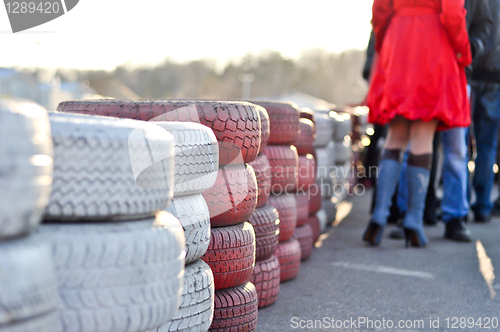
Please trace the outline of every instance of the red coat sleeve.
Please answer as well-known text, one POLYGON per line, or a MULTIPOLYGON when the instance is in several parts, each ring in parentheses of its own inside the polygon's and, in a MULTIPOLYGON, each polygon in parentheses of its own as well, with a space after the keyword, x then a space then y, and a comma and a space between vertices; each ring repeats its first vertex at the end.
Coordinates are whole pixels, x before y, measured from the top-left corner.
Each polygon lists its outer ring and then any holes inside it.
POLYGON ((375 33, 376 39, 375 48, 377 52, 380 52, 383 40, 386 32, 394 13, 393 5, 391 0, 374 0, 372 10, 373 14, 372 21, 373 29, 375 33))
POLYGON ((466 25, 466 11, 464 7, 464 0, 442 0, 441 3, 442 11, 440 19, 446 30, 449 38, 456 54, 458 63, 464 67, 468 66, 472 61, 471 49, 466 25))

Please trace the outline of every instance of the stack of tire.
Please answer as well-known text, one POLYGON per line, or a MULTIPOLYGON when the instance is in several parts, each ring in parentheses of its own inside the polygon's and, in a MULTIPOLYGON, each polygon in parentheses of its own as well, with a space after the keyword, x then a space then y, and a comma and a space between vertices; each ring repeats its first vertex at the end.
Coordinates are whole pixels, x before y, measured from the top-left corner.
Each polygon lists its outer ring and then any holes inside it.
POLYGON ((271 193, 268 203, 277 209, 280 221, 279 226, 279 241, 275 254, 278 259, 280 267, 280 282, 291 280, 296 277, 300 269, 301 251, 299 241, 293 237, 297 224, 297 201, 294 194, 298 186, 298 175, 299 159, 296 148, 292 145, 297 141, 300 129, 299 112, 295 104, 282 102, 255 101, 255 103, 265 108, 269 116, 270 124, 270 134, 268 144, 263 153, 267 156, 271 169, 271 193))
POLYGON ((334 120, 335 125, 333 139, 335 147, 335 163, 336 175, 334 178, 334 196, 333 203, 338 204, 346 199, 350 189, 350 181, 352 177, 352 169, 351 165, 352 155, 352 141, 351 137, 352 129, 352 124, 351 115, 346 112, 331 112, 334 120))
POLYGON ((62 332, 83 331, 143 331, 155 329, 176 315, 180 304, 183 286, 185 243, 183 231, 178 219, 171 214, 163 211, 171 201, 174 187, 174 140, 171 134, 155 124, 140 121, 61 113, 49 113, 54 149, 54 168, 52 193, 44 213, 44 221, 38 233, 51 244, 53 261, 56 269, 59 295, 57 325, 54 331, 62 332))
POLYGON ((254 228, 256 235, 256 260, 254 269, 251 280, 257 289, 259 309, 270 305, 276 301, 280 290, 280 265, 277 257, 275 254, 279 239, 279 225, 280 221, 278 212, 275 207, 268 203, 271 191, 272 179, 272 174, 270 165, 267 157, 264 152, 267 146, 270 134, 270 123, 267 111, 262 106, 257 106, 260 116, 262 137, 260 151, 256 159, 250 163, 254 170, 256 175, 258 190, 257 208, 248 220, 254 228))
POLYGON ((321 205, 315 202, 319 199, 317 196, 311 197, 311 203, 314 207, 310 207, 310 215, 314 209, 318 212, 310 216, 309 221, 315 225, 319 223, 320 232, 315 231, 315 237, 325 230, 327 224, 335 221, 337 202, 335 200, 335 192, 339 190, 335 185, 335 179, 337 175, 337 170, 335 166, 336 153, 334 137, 335 133, 335 120, 328 111, 315 111, 314 117, 316 128, 316 138, 314 142, 317 164, 317 173, 314 194, 318 191, 322 199, 321 205))
POLYGON ((316 238, 313 236, 319 232, 318 224, 308 223, 309 211, 309 200, 311 195, 310 190, 317 190, 312 186, 315 186, 316 172, 316 166, 314 144, 316 137, 314 119, 300 118, 300 130, 298 138, 294 145, 296 148, 299 156, 298 179, 298 184, 295 195, 297 203, 297 227, 293 237, 299 241, 301 248, 301 260, 306 260, 311 256, 316 238))
POLYGON ((210 228, 210 216, 208 207, 201 193, 211 188, 215 183, 218 171, 219 159, 217 139, 211 129, 201 124, 181 122, 155 122, 174 136, 175 146, 175 178, 174 197, 172 203, 166 210, 178 218, 183 228, 186 242, 186 250, 184 284, 182 299, 179 312, 173 319, 160 326, 156 331, 207 331, 211 325, 214 312, 214 294, 215 288, 212 270, 201 258, 206 252, 209 246, 211 233, 210 228))
POLYGON ((55 331, 56 325, 57 292, 55 271, 53 267, 50 246, 32 233, 37 229, 50 195, 53 167, 53 155, 49 121, 46 110, 34 103, 18 100, 0 98, 0 268, 0 331, 7 332, 35 331, 40 332, 48 332, 55 331))
POLYGON ((60 104, 58 110, 69 112, 87 113, 131 118, 149 121, 175 121, 200 123, 210 128, 217 139, 219 151, 219 167, 214 186, 203 193, 210 214, 211 234, 208 248, 202 258, 210 267, 213 273, 215 289, 215 301, 214 313, 210 328, 211 331, 243 330, 248 331, 255 330, 257 322, 257 295, 255 286, 248 281, 252 273, 255 260, 255 235, 252 225, 246 221, 254 211, 257 203, 257 185, 254 171, 247 163, 255 159, 260 148, 261 130, 258 112, 254 104, 240 102, 174 100, 156 101, 142 101, 132 102, 116 100, 86 101, 85 105, 78 101, 71 101, 60 104))

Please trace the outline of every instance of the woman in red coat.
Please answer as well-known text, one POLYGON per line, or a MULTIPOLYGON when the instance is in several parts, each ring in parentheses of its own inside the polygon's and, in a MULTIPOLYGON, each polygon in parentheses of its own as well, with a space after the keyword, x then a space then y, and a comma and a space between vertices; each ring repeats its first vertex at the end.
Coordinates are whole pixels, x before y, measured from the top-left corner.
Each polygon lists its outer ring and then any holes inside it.
POLYGON ((400 175, 402 154, 410 143, 408 162, 408 208, 403 224, 407 246, 411 242, 412 246, 423 247, 427 242, 422 225, 423 207, 429 181, 429 171, 432 155, 432 142, 435 131, 460 126, 468 126, 470 121, 469 103, 466 88, 465 67, 471 63, 470 45, 466 28, 464 0, 374 0, 372 25, 376 36, 376 49, 378 57, 371 80, 367 102, 370 109, 369 122, 384 125, 389 123, 389 131, 379 165, 378 183, 374 211, 362 239, 376 246, 380 243, 387 220, 392 197, 400 175))

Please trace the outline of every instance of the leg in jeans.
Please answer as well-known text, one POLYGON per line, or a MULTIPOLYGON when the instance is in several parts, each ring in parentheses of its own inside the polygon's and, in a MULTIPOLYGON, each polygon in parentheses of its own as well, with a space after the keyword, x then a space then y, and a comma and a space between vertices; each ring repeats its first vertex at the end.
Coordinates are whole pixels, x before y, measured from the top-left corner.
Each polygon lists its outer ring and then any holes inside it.
POLYGON ((482 82, 475 82, 473 86, 475 97, 473 120, 474 120, 474 132, 476 140, 477 152, 475 163, 475 170, 473 182, 474 189, 476 193, 476 201, 473 207, 476 217, 476 221, 488 221, 493 205, 491 201, 491 194, 494 178, 493 166, 496 160, 498 130, 500 122, 500 85, 496 83, 482 82))
POLYGON ((441 133, 444 154, 443 175, 443 197, 441 205, 443 211, 443 215, 442 219, 446 226, 444 237, 459 242, 471 242, 470 234, 465 225, 465 220, 468 214, 469 206, 467 195, 468 172, 467 165, 468 159, 466 142, 467 128, 454 128, 441 133))

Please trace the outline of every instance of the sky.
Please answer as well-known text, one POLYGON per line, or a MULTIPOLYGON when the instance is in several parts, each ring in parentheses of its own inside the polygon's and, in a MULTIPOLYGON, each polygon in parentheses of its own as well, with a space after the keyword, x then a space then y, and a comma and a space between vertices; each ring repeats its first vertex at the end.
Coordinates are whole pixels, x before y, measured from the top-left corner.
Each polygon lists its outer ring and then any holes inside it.
POLYGON ((263 0, 244 1, 228 0, 195 1, 183 0, 80 0, 76 7, 59 18, 26 31, 12 34, 6 10, 0 7, 0 67, 27 67, 95 69, 110 70, 119 65, 153 65, 169 57, 173 60, 182 62, 196 59, 209 58, 220 64, 234 61, 249 53, 257 54, 269 50, 278 51, 287 57, 298 57, 303 49, 321 48, 334 52, 341 52, 347 49, 365 49, 369 38, 372 0, 311 0, 307 1, 263 0))

